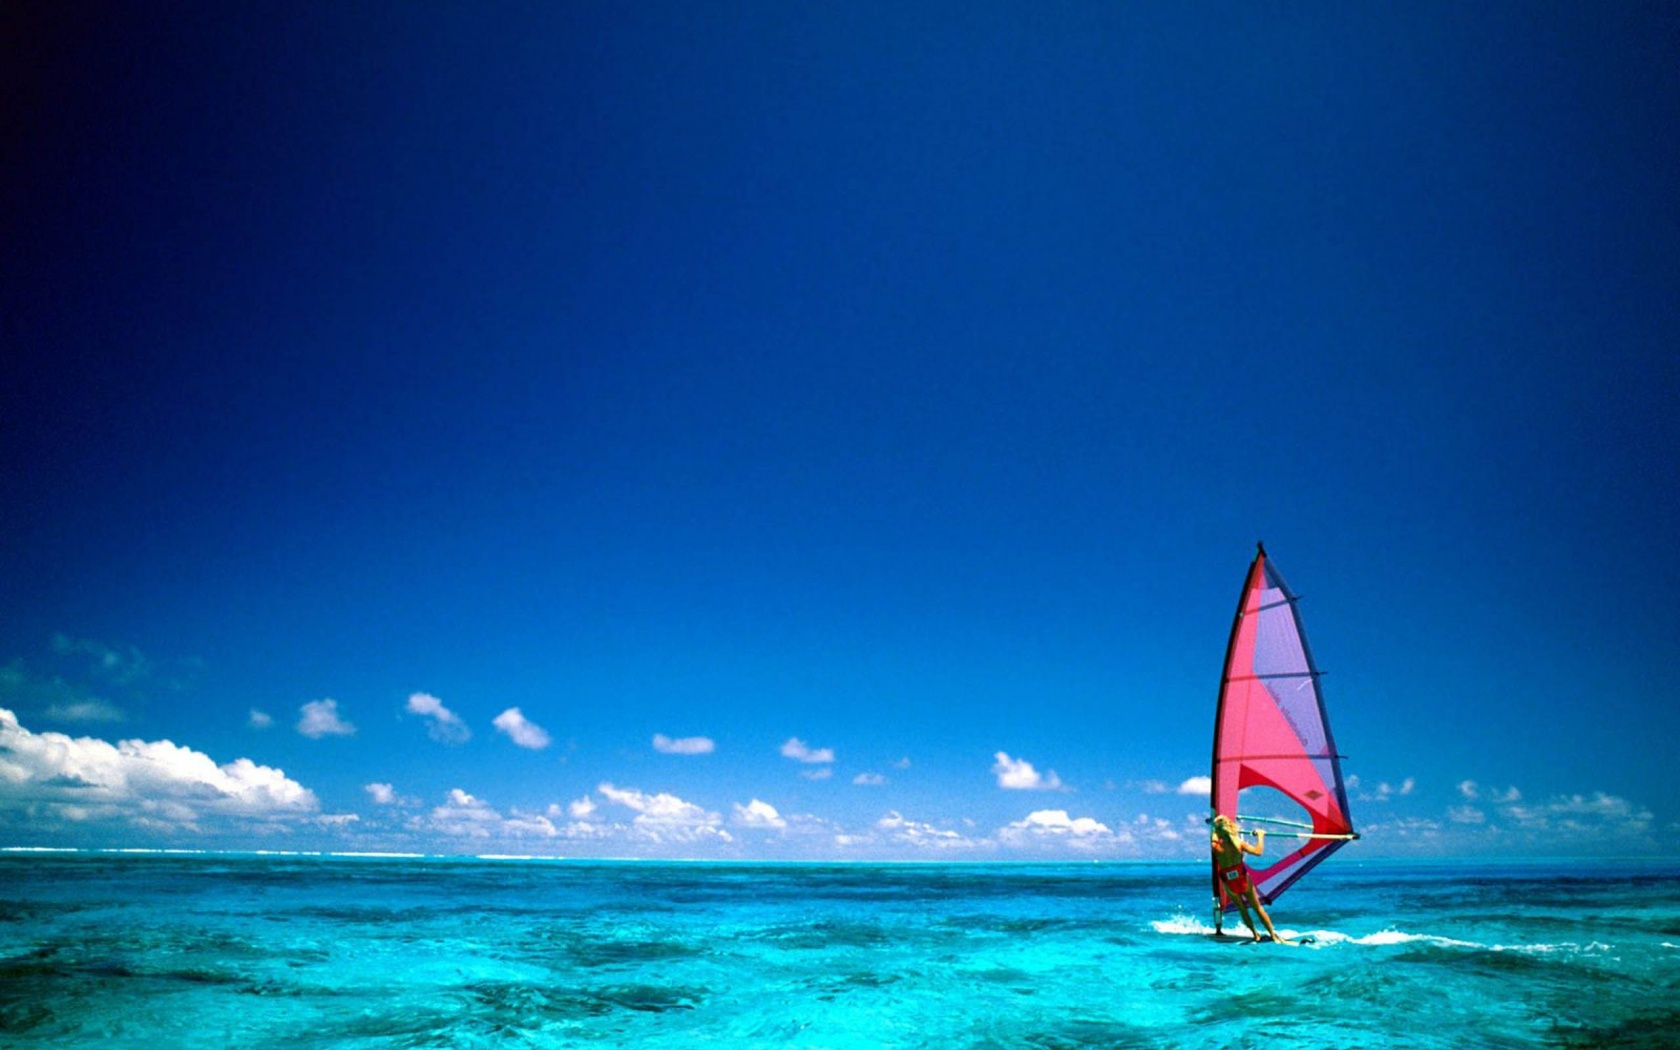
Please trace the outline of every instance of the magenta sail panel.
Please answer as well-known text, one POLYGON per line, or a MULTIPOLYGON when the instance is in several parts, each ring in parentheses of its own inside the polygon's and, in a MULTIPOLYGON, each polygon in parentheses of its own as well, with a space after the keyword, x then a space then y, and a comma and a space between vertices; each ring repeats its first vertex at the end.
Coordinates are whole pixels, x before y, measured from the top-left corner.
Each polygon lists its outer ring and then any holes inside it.
POLYGON ((1246 818, 1272 815, 1239 809, 1239 796, 1248 788, 1264 789, 1242 797, 1242 806, 1289 807, 1288 823, 1273 815, 1283 827, 1268 843, 1267 855, 1248 866, 1263 901, 1268 902, 1349 840, 1306 836, 1345 836, 1353 834, 1339 761, 1325 713, 1318 672, 1305 639, 1293 595, 1262 549, 1249 569, 1234 622, 1221 685, 1214 740, 1211 805, 1215 814, 1246 818))

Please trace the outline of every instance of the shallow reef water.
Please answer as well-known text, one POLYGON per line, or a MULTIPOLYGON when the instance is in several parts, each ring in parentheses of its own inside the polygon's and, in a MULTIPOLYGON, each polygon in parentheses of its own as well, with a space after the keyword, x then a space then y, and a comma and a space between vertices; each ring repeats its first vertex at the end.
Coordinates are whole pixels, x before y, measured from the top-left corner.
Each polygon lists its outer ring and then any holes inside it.
POLYGON ((194 1047, 760 1047, 1063 1050, 1091 1047, 1680 1047, 1680 867, 1603 864, 1502 867, 1331 862, 1274 906, 1281 932, 1311 942, 1290 947, 1213 936, 1199 864, 923 865, 716 864, 453 858, 79 853, 0 853, 0 1042, 13 1046, 194 1047))

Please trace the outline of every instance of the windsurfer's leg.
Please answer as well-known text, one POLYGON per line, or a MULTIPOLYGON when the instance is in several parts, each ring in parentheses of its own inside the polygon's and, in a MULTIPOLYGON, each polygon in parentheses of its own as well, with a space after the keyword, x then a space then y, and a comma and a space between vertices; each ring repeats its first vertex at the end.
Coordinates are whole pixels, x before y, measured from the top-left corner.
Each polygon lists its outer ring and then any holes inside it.
POLYGON ((1236 899, 1241 918, 1253 938, 1258 941, 1259 935, 1250 912, 1248 899, 1239 895, 1236 899))
POLYGON ((1272 940, 1276 943, 1289 943, 1278 935, 1268 914, 1259 900, 1257 889, 1250 885, 1248 896, 1272 940))

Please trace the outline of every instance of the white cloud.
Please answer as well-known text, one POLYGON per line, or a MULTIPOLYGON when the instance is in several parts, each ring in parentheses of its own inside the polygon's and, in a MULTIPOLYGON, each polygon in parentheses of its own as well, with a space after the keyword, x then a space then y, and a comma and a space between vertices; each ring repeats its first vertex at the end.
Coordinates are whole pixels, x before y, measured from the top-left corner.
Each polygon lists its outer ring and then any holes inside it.
MULTIPOLYGON (((1522 801, 1522 793, 1514 786, 1503 789, 1484 788, 1473 780, 1467 779, 1459 782, 1458 791, 1466 801, 1481 801, 1485 796, 1487 801, 1499 805, 1507 805, 1522 801)), ((1409 789, 1411 782, 1409 777, 1405 786, 1409 789)))
POLYGON ((1024 820, 1014 822, 999 830, 998 839, 1005 844, 1016 847, 1052 843, 1064 844, 1076 849, 1090 849, 1115 840, 1114 832, 1106 825, 1090 817, 1071 818, 1067 810, 1041 810, 1030 813, 1024 820))
POLYGON ((763 829, 787 829, 787 822, 774 807, 755 798, 745 805, 737 803, 733 805, 734 821, 738 826, 763 829))
POLYGON ((654 749, 662 754, 681 755, 701 755, 713 753, 715 747, 714 740, 701 736, 681 738, 673 738, 660 734, 655 734, 652 741, 654 749))
POLYGON ((863 772, 854 777, 852 782, 854 785, 867 786, 880 786, 887 783, 887 778, 883 775, 871 772, 863 772))
POLYGON ((273 722, 272 716, 258 709, 250 708, 247 726, 256 729, 266 729, 272 726, 273 722))
POLYGON ((1500 814, 1524 830, 1576 835, 1595 832, 1641 835, 1649 831, 1653 818, 1650 811, 1625 799, 1599 791, 1589 795, 1557 796, 1543 804, 1523 805, 1513 800, 1505 805, 1500 814))
POLYGON ((540 727, 525 718, 517 706, 505 710, 492 721, 495 728, 507 735, 519 747, 534 750, 539 750, 547 747, 551 741, 549 734, 540 727))
POLYGON ((568 814, 575 819, 586 819, 594 815, 598 808, 593 799, 587 795, 570 803, 567 809, 568 814))
MULTIPOLYGON (((1406 844, 1418 849, 1435 851, 1443 841, 1443 827, 1438 821, 1420 817, 1404 817, 1368 825, 1363 829, 1366 835, 1392 845, 1406 844)), ((1456 821, 1460 823, 1475 823, 1479 821, 1480 815, 1470 807, 1464 807, 1477 817, 1468 821, 1456 821)))
POLYGON ((319 809, 315 795, 279 770, 242 758, 220 765, 203 753, 166 741, 125 740, 115 744, 88 737, 73 738, 56 732, 35 733, 21 726, 13 712, 0 707, 0 809, 21 809, 27 815, 73 821, 116 820, 151 829, 202 830, 198 822, 210 818, 265 822, 308 815, 319 809))
POLYGON ((1205 851, 1207 840, 1207 827, 1203 821, 1192 815, 1186 815, 1178 826, 1169 820, 1140 813, 1130 825, 1117 827, 1115 833, 1117 839, 1128 843, 1140 838, 1154 843, 1173 845, 1192 841, 1199 851, 1205 851))
POLYGON ((696 824, 714 825, 720 821, 717 815, 668 793, 650 795, 635 789, 621 789, 604 781, 596 788, 607 800, 630 809, 638 813, 637 820, 653 824, 689 825, 696 824))
POLYGON ((1205 798, 1211 797, 1211 776, 1193 776, 1181 782, 1176 790, 1177 795, 1205 798))
POLYGON ((632 821, 631 830, 639 837, 658 844, 690 843, 713 838, 725 842, 733 841, 732 836, 721 827, 722 821, 719 815, 668 793, 648 794, 636 789, 622 789, 603 781, 596 789, 607 801, 634 811, 637 815, 632 821))
POLYGON ((831 779, 833 775, 833 768, 825 767, 801 771, 800 775, 804 778, 811 781, 825 781, 831 779))
POLYGON ((447 802, 431 810, 427 830, 456 837, 487 839, 502 829, 503 818, 492 806, 459 788, 449 791, 447 802))
POLYGON ((546 815, 525 813, 516 810, 504 820, 502 827, 504 834, 521 837, 553 838, 564 834, 546 815))
MULTIPOLYGON (((1518 787, 1490 787, 1466 779, 1457 786, 1464 803, 1446 808, 1446 826, 1455 830, 1450 837, 1433 836, 1433 841, 1417 835, 1421 845, 1462 850, 1532 848, 1572 853, 1579 851, 1607 852, 1613 850, 1642 853, 1660 848, 1653 836, 1655 817, 1648 807, 1604 791, 1555 795, 1541 802, 1528 802, 1518 787)), ((1383 824, 1383 831, 1394 830, 1390 824, 1383 824)))
POLYGON ((998 751, 991 771, 996 775, 998 787, 1015 790, 1056 790, 1064 787, 1054 770, 1042 775, 1026 759, 1012 759, 1006 752, 998 751))
MULTIPOLYGON (((939 851, 971 850, 993 846, 989 841, 971 839, 956 830, 942 829, 930 824, 907 819, 896 811, 890 811, 875 823, 875 829, 885 835, 892 843, 939 851)), ((852 836, 836 836, 837 845, 862 845, 866 840, 852 836)))
POLYGON ((301 710, 301 716, 297 726, 298 732, 312 739, 318 739, 324 736, 345 736, 354 734, 355 727, 341 718, 338 712, 336 700, 324 699, 304 704, 301 710))
POLYGON ((911 759, 907 756, 902 756, 897 762, 893 763, 893 767, 901 771, 910 769, 912 764, 911 759))
MULTIPOLYGON (((1385 803, 1396 797, 1410 796, 1415 786, 1415 778, 1407 777, 1397 788, 1386 781, 1379 783, 1374 790, 1357 793, 1356 800, 1364 802, 1385 803)), ((1349 777, 1347 786, 1358 789, 1359 785, 1358 777, 1349 777)))
POLYGON ((797 737, 791 737, 780 747, 780 755, 803 763, 814 764, 831 763, 836 759, 831 748, 812 749, 797 737))
POLYGON ((406 705, 407 713, 420 715, 429 720, 428 734, 433 740, 447 744, 463 744, 471 738, 471 732, 465 722, 456 714, 448 709, 438 697, 421 691, 409 695, 406 705))

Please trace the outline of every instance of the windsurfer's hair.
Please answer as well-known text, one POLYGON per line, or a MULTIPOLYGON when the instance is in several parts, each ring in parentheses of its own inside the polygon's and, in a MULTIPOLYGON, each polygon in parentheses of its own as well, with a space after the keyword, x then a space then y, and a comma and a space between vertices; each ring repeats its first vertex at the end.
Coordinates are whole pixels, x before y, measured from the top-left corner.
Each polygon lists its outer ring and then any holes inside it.
POLYGON ((1237 825, 1234 819, 1226 815, 1221 814, 1214 817, 1212 823, 1214 830, 1226 839, 1235 839, 1237 832, 1237 825))

